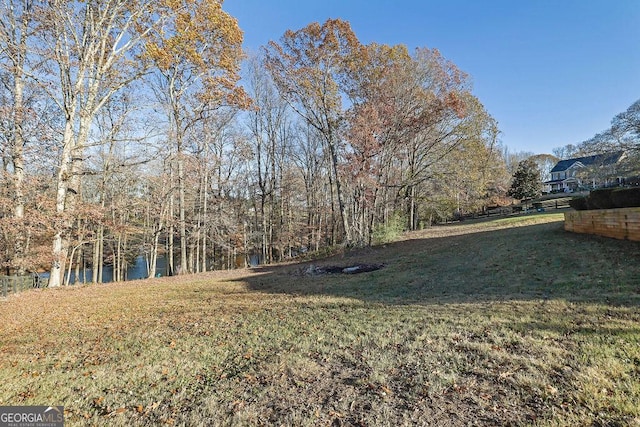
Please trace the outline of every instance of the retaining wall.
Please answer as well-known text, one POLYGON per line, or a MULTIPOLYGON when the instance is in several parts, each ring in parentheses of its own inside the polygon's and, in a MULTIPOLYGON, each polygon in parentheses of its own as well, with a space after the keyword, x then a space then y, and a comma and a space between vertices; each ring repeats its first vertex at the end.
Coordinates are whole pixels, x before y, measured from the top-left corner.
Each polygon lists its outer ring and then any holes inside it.
POLYGON ((564 224, 565 230, 578 233, 592 234, 619 239, 625 239, 635 241, 640 241, 640 207, 627 208, 594 210, 571 211, 564 214, 565 219, 564 224))

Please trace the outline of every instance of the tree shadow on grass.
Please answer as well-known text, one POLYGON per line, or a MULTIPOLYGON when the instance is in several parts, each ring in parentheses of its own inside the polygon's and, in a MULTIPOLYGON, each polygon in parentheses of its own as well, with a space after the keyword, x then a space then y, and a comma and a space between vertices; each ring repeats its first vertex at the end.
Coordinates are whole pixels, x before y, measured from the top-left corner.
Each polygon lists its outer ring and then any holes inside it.
POLYGON ((546 301, 554 299, 628 306, 640 306, 640 243, 565 232, 561 222, 548 223, 455 235, 455 230, 435 230, 443 233, 417 233, 413 239, 375 247, 351 251, 325 259, 294 264, 256 267, 252 269, 252 273, 240 279, 253 291, 308 296, 314 295, 356 299, 367 302, 386 304, 431 304, 526 300, 546 301), (315 274, 312 272, 332 267, 347 267, 359 264, 383 264, 385 268, 360 274, 315 274), (451 236, 432 237, 449 231, 454 231, 451 236))

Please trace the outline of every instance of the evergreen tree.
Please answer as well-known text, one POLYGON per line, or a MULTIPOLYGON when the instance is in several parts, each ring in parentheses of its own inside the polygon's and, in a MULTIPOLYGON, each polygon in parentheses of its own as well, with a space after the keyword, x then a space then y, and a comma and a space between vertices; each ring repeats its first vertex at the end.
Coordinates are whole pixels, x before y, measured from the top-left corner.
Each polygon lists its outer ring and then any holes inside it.
POLYGON ((536 162, 530 159, 527 159, 520 162, 516 171, 513 176, 513 180, 510 188, 508 192, 508 195, 517 199, 533 198, 540 195, 542 183, 540 171, 536 162))

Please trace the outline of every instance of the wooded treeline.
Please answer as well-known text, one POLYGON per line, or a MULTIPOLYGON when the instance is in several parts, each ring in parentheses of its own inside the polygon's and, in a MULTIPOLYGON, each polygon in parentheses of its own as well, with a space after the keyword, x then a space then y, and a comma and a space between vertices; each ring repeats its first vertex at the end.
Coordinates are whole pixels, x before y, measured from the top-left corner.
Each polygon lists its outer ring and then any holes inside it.
POLYGON ((6 272, 21 274, 51 266, 51 286, 63 284, 69 269, 93 266, 91 281, 101 282, 104 265, 113 265, 115 280, 126 280, 126 268, 139 256, 145 256, 152 276, 159 255, 166 254, 168 275, 244 266, 251 256, 267 263, 336 245, 369 245, 398 230, 414 229, 493 205, 505 196, 510 178, 498 140, 498 125, 473 94, 469 77, 434 49, 361 44, 346 21, 333 20, 288 32, 250 59, 241 51, 242 33, 235 19, 224 12, 220 0, 156 0, 58 1, 4 0, 0 12, 0 152, 2 169, 0 203, 1 263, 6 272), (241 81, 242 60, 247 64, 241 81))

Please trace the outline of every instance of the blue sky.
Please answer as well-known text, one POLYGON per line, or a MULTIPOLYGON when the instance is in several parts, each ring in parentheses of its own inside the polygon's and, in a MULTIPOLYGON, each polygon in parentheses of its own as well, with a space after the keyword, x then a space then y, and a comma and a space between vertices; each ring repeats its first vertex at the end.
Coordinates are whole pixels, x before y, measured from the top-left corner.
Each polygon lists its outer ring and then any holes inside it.
POLYGON ((530 151, 536 153, 550 153, 553 148, 581 142, 607 128, 612 118, 640 98, 640 0, 394 0, 315 0, 226 0, 223 8, 237 19, 245 35, 245 49, 256 51, 270 40, 278 40, 287 29, 297 30, 312 22, 323 22, 329 18, 340 18, 348 21, 362 43, 403 44, 410 49, 421 47, 438 48, 445 57, 471 76, 475 94, 498 122, 502 141, 511 151, 530 151))

